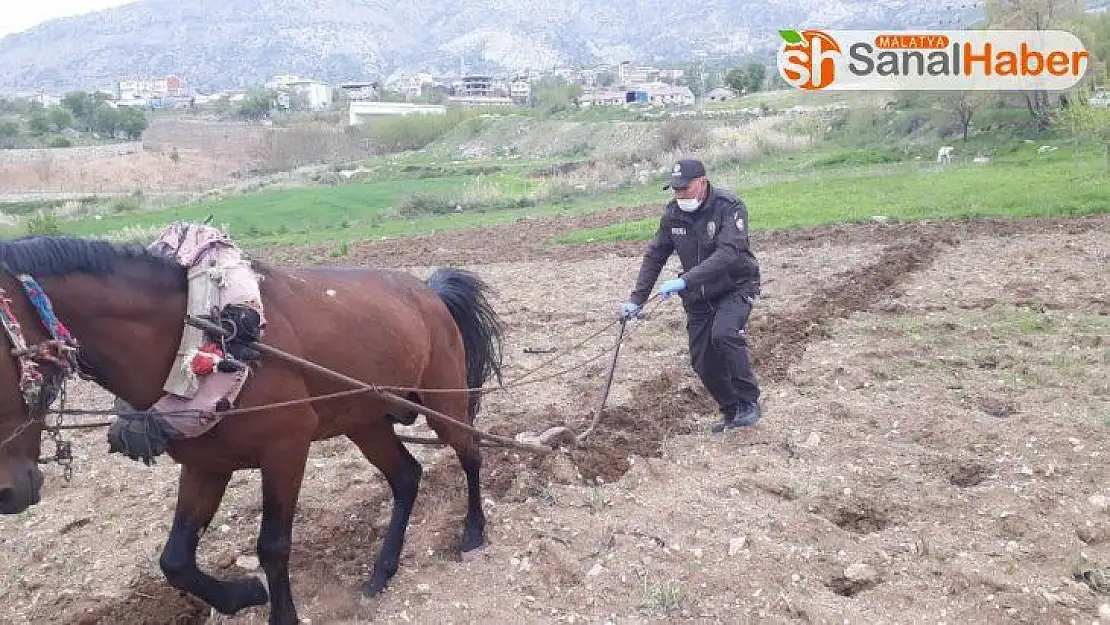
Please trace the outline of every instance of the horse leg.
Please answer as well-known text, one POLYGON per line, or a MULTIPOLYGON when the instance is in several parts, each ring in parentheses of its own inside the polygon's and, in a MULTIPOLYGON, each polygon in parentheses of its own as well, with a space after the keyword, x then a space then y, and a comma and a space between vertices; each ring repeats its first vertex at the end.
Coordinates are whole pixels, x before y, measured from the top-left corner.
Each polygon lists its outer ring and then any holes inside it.
POLYGON ((174 587, 198 597, 222 614, 232 615, 247 607, 266 604, 268 598, 266 589, 256 577, 244 577, 229 581, 220 581, 200 571, 196 562, 196 552, 202 532, 206 530, 219 506, 231 475, 230 473, 209 473, 184 465, 180 474, 178 500, 172 528, 160 558, 160 566, 168 582, 174 587))
MULTIPOLYGON (((429 420, 429 425, 437 434, 439 438, 453 448, 466 476, 467 482, 467 513, 460 548, 462 552, 468 552, 483 546, 485 542, 485 528, 486 522, 481 499, 480 474, 482 463, 482 457, 476 436, 455 426, 441 423, 437 420, 429 420)), ((458 396, 445 395, 437 396, 427 397, 427 406, 444 414, 467 414, 465 399, 458 396)))
POLYGON ((464 524, 464 530, 460 547, 462 552, 468 552, 483 546, 485 542, 485 527, 486 521, 481 501, 480 482, 480 474, 482 459, 476 437, 469 435, 470 443, 461 447, 455 447, 456 453, 467 479, 467 514, 464 524))
POLYGON ((302 446, 293 448, 282 446, 278 451, 268 451, 261 461, 262 487, 262 517, 256 547, 260 563, 265 573, 270 593, 270 625, 285 625, 299 623, 289 577, 288 565, 291 551, 293 522, 309 449, 309 440, 304 440, 302 446))
POLYGON ((394 503, 391 519, 369 581, 363 588, 364 593, 372 597, 378 595, 386 586, 397 570, 409 520, 417 496, 423 468, 398 439, 390 426, 386 428, 377 427, 347 433, 348 438, 357 445, 366 458, 382 472, 391 487, 394 503))

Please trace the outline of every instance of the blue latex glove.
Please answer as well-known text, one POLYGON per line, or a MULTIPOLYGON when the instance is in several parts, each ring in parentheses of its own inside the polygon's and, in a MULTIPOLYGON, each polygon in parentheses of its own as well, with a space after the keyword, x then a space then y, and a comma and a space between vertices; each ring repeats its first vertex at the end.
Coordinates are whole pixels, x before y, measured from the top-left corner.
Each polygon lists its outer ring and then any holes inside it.
POLYGON ((685 280, 681 278, 665 281, 661 286, 659 291, 660 295, 660 300, 664 301, 673 294, 685 290, 686 286, 685 280))
POLYGON ((641 310, 641 307, 631 302, 626 302, 621 305, 621 316, 626 319, 629 319, 639 314, 641 310))

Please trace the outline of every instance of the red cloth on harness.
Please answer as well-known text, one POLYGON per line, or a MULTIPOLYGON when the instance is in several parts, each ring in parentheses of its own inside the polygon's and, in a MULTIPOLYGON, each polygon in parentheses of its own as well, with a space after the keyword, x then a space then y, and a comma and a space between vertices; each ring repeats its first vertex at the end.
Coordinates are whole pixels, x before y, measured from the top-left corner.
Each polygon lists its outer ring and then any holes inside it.
POLYGON ((190 362, 190 368, 195 375, 206 375, 211 373, 216 370, 216 366, 224 359, 224 351, 216 344, 208 343, 202 345, 194 355, 190 362))

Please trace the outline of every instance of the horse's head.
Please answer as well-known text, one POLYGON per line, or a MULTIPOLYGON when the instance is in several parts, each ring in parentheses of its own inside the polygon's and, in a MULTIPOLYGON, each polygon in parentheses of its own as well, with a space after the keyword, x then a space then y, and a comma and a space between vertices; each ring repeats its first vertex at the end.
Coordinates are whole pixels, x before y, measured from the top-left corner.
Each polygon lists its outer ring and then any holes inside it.
POLYGON ((34 414, 34 407, 28 404, 28 397, 45 400, 47 397, 33 390, 44 380, 38 377, 46 373, 46 381, 51 375, 27 360, 27 356, 14 353, 21 347, 15 343, 21 341, 28 345, 45 340, 45 334, 34 321, 32 309, 22 295, 19 284, 9 272, 0 269, 0 350, 0 514, 16 514, 39 502, 43 478, 38 466, 41 447, 42 420, 34 414))
POLYGON ((4 354, 0 356, 0 443, 0 514, 16 514, 39 502, 43 478, 37 463, 41 450, 42 421, 34 418, 25 406, 20 386, 21 372, 20 365, 11 352, 10 342, 5 337, 1 342, 4 354))

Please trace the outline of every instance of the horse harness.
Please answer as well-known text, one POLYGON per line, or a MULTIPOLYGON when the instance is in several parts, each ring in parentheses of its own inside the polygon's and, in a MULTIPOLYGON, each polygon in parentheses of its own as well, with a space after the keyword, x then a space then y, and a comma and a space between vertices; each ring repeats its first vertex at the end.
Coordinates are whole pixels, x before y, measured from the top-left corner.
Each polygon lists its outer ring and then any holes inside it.
POLYGON ((0 287, 0 323, 12 346, 11 353, 16 359, 19 372, 19 385, 27 417, 8 437, 0 442, 1 449, 35 424, 41 424, 55 444, 55 456, 37 460, 41 464, 54 462, 62 466, 64 478, 68 481, 72 478, 72 455, 71 442, 60 438, 62 415, 60 410, 55 424, 46 424, 52 403, 60 397, 63 407, 65 402, 65 384, 71 374, 80 372, 77 341, 55 314, 46 293, 34 278, 26 274, 15 275, 50 338, 38 344, 28 344, 21 325, 11 306, 12 302, 4 289, 0 287), (43 364, 50 365, 44 371, 43 364))

